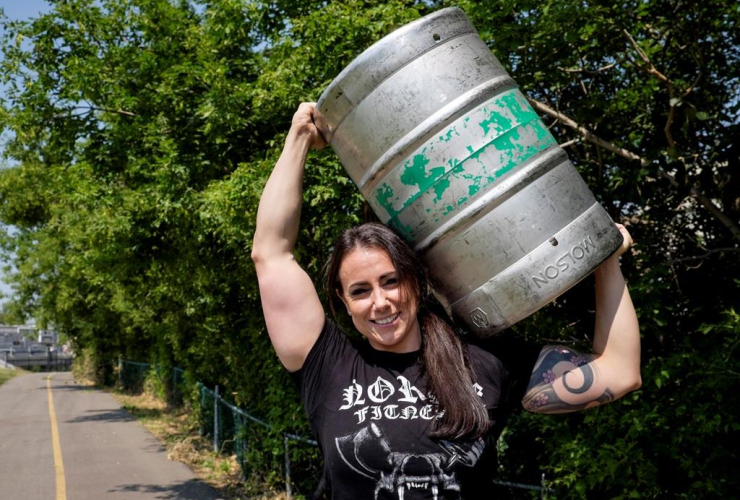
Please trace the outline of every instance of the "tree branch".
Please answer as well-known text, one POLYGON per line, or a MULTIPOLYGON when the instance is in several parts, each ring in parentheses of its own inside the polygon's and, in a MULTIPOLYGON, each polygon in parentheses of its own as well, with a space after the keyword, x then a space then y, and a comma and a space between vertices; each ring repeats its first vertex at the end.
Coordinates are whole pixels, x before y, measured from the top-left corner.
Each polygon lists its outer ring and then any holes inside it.
MULTIPOLYGON (((608 142, 596 136, 587 129, 579 124, 569 117, 553 109, 542 102, 529 98, 527 98, 532 107, 538 111, 558 120, 563 124, 579 133, 585 140, 591 142, 620 156, 631 161, 639 161, 642 167, 650 165, 650 161, 630 151, 608 142)), ((728 228, 735 238, 740 239, 740 226, 723 213, 715 204, 712 200, 708 198, 692 186, 690 190, 691 195, 696 198, 699 202, 726 227, 728 228)), ((659 167, 659 171, 663 177, 667 179, 672 186, 678 187, 679 183, 668 173, 663 169, 659 167)))
POLYGON ((565 148, 576 143, 580 142, 582 140, 579 138, 574 138, 576 139, 572 139, 564 143, 560 144, 561 149, 562 148, 565 148))
POLYGON ((90 111, 98 111, 118 114, 126 116, 134 117, 138 116, 134 113, 120 109, 116 110, 91 106, 77 106, 70 109, 75 110, 80 109, 90 111))
POLYGON ((674 259, 671 259, 671 262, 679 262, 697 260, 705 259, 713 254, 718 253, 731 252, 735 252, 740 251, 740 248, 736 247, 728 247, 726 248, 718 248, 710 250, 703 254, 696 256, 686 257, 674 259))
POLYGON ((684 93, 681 98, 682 100, 686 98, 693 90, 703 76, 703 72, 700 70, 696 77, 690 86, 684 93))
POLYGON ((634 62, 634 65, 663 82, 668 86, 669 94, 669 114, 664 129, 664 133, 670 147, 675 147, 675 141, 670 130, 675 117, 675 106, 676 102, 675 95, 675 89, 673 84, 665 75, 658 71, 643 50, 641 49, 632 36, 625 28, 622 31, 641 59, 648 66, 643 66, 634 62))
MULTIPOLYGON (((690 194, 695 198, 726 227, 729 229, 735 238, 740 239, 740 227, 720 210, 713 201, 705 196, 693 186, 690 189, 690 194)), ((661 175, 668 180, 671 185, 675 187, 679 187, 679 184, 674 177, 669 174, 662 169, 660 169, 661 175)))
POLYGON ((646 71, 660 80, 666 83, 671 87, 673 86, 672 82, 668 78, 655 68, 655 67, 645 53, 639 46, 629 32, 625 28, 622 31, 645 64, 648 65, 647 67, 638 65, 637 66, 646 71))
POLYGON ((529 103, 533 106, 534 109, 551 117, 556 119, 565 125, 573 129, 577 132, 586 140, 602 147, 622 157, 632 161, 639 161, 642 166, 648 166, 650 161, 642 158, 634 153, 623 148, 619 147, 600 138, 591 133, 588 129, 578 124, 571 118, 553 109, 547 105, 534 99, 528 98, 529 103))
POLYGON ((601 72, 606 71, 616 66, 618 62, 615 62, 610 64, 603 66, 594 70, 590 70, 582 67, 576 68, 568 68, 558 67, 559 70, 568 73, 583 73, 591 75, 595 75, 601 72))
POLYGON ((676 98, 676 90, 673 82, 657 69, 643 50, 639 46, 630 33, 626 29, 622 29, 623 33, 646 66, 644 66, 632 61, 635 66, 655 77, 667 85, 669 93, 669 112, 664 129, 664 133, 669 146, 675 147, 676 143, 671 131, 672 125, 675 119, 675 115, 676 105, 686 98, 693 90, 703 76, 701 69, 693 82, 683 93, 680 98, 676 98))

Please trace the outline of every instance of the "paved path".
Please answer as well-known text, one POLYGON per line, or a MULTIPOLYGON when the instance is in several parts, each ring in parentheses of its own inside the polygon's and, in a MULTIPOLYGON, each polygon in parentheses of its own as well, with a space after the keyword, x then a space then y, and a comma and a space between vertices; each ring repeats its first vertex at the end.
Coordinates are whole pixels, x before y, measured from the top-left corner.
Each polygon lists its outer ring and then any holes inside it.
POLYGON ((167 460, 165 448, 108 394, 75 383, 70 373, 39 373, 19 376, 0 386, 0 500, 147 500, 151 499, 216 500, 221 499, 213 489, 198 480, 184 464, 167 460), (58 450, 54 451, 53 420, 57 422, 58 450), (55 466, 60 456, 63 469, 55 466), (49 403, 49 391, 52 395, 53 407, 49 403))

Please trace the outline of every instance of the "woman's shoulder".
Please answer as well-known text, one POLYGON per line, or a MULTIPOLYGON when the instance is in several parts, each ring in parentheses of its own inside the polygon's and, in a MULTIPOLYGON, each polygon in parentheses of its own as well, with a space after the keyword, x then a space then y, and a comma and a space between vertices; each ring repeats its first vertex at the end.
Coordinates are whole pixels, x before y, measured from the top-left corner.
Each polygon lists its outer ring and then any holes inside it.
POLYGON ((331 318, 326 317, 322 330, 314 345, 309 353, 309 357, 322 354, 325 355, 330 351, 338 349, 342 350, 352 343, 341 327, 331 318))
POLYGON ((308 353, 300 369, 292 373, 299 375, 314 371, 325 371, 332 361, 341 356, 346 349, 348 342, 347 338, 336 323, 331 319, 326 316, 322 329, 308 353))
POLYGON ((491 361, 497 363, 501 362, 499 358, 493 350, 485 348, 487 347, 476 342, 472 342, 468 344, 468 351, 471 361, 484 361, 488 362, 491 361))
POLYGON ((475 343, 470 343, 468 346, 468 356, 471 366, 476 373, 488 373, 490 374, 503 372, 504 366, 501 360, 497 357, 495 353, 475 343))

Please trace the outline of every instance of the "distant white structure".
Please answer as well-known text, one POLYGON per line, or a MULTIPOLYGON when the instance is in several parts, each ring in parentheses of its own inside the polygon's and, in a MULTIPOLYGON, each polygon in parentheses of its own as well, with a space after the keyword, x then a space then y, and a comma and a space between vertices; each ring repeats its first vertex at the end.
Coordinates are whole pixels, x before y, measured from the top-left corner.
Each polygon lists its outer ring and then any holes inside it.
POLYGON ((6 336, 15 335, 17 332, 17 328, 19 328, 15 325, 0 325, 0 338, 5 338, 6 336))
POLYGON ((58 336, 56 331, 52 330, 46 330, 40 329, 42 330, 38 330, 38 342, 45 345, 50 346, 56 345, 58 341, 58 336))
POLYGON ((0 325, 0 349, 6 348, 7 349, 27 346, 29 340, 25 335, 26 326, 20 327, 17 325, 0 325), (19 331, 20 328, 24 329, 23 331, 19 331))
POLYGON ((18 350, 26 350, 35 345, 42 345, 52 347, 56 347, 58 340, 58 333, 53 330, 38 329, 35 325, 0 325, 0 350, 7 350, 11 349, 18 350))

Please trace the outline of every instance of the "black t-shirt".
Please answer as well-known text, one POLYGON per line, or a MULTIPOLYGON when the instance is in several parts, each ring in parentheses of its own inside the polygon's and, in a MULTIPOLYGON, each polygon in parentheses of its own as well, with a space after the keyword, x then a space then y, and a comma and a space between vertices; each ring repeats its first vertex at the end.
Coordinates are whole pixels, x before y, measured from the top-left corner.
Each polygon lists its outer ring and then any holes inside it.
POLYGON ((491 430, 485 439, 452 442, 428 437, 435 416, 435 407, 426 388, 426 380, 419 362, 420 351, 400 354, 374 350, 367 342, 353 342, 344 335, 333 322, 327 320, 321 333, 301 369, 293 374, 324 458, 324 473, 334 499, 412 500, 488 498, 496 464, 495 442, 502 430, 513 403, 511 389, 521 385, 497 357, 477 346, 469 345, 469 357, 475 378, 474 389, 484 402, 492 423, 491 430))

